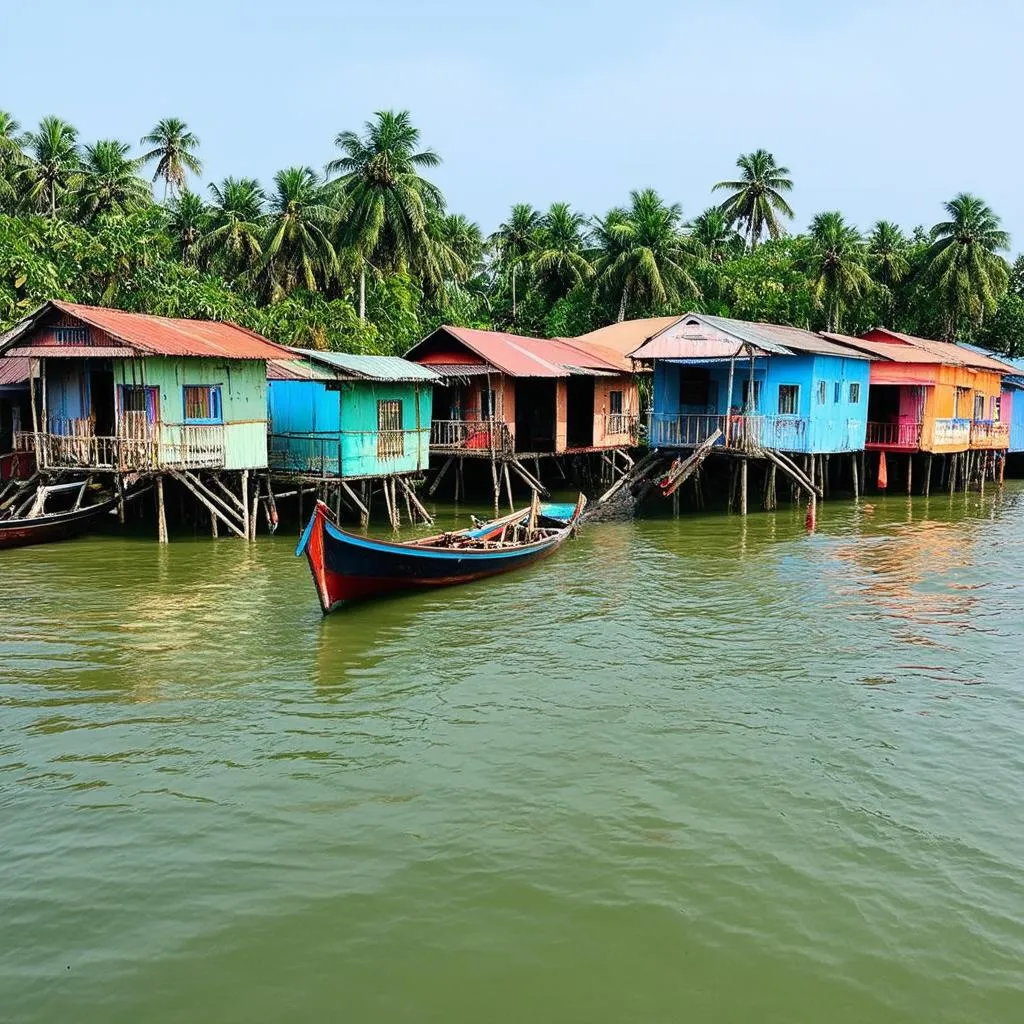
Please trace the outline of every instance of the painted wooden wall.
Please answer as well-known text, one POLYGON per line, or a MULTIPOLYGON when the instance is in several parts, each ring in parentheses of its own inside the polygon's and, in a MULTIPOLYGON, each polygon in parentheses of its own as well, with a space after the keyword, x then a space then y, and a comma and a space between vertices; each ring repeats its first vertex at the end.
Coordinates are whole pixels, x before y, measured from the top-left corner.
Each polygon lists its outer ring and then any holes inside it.
POLYGON ((639 416, 639 393, 637 385, 632 376, 623 375, 617 378, 595 378, 594 439, 594 447, 627 447, 633 442, 629 432, 612 433, 608 431, 608 417, 611 412, 610 397, 611 391, 622 391, 622 412, 625 417, 635 419, 639 416))
POLYGON ((273 380, 269 385, 270 428, 274 467, 294 472, 339 476, 348 479, 420 471, 428 466, 433 389, 431 384, 408 382, 349 381, 338 383, 340 390, 328 389, 324 381, 273 380), (403 441, 401 454, 391 454, 387 445, 381 445, 378 427, 378 401, 402 402, 403 441))
MULTIPOLYGON (((870 365, 869 360, 823 355, 761 357, 753 361, 754 392, 759 392, 757 408, 747 411, 765 418, 763 444, 789 451, 818 454, 859 451, 865 443, 870 365), (797 387, 796 412, 790 416, 780 413, 780 389, 788 386, 797 387), (818 389, 824 383, 824 402, 818 389)), ((683 365, 700 366, 698 362, 682 364, 659 360, 655 364, 652 412, 656 415, 726 415, 731 407, 736 412, 743 411, 745 383, 752 377, 750 359, 736 360, 731 403, 728 396, 729 362, 711 362, 704 364, 711 381, 707 406, 680 405, 680 375, 683 365)))

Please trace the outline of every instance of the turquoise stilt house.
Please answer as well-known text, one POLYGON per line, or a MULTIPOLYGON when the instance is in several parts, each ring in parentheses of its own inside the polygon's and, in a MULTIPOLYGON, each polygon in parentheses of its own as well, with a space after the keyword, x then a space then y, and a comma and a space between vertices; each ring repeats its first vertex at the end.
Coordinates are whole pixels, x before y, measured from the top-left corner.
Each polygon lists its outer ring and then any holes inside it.
POLYGON ((429 466, 433 387, 438 375, 428 368, 401 358, 297 349, 298 360, 272 362, 268 365, 270 434, 269 461, 275 475, 314 481, 334 488, 340 504, 343 498, 366 520, 375 488, 381 487, 391 522, 399 520, 399 489, 422 518, 429 518, 409 486, 408 477, 423 473, 429 466))
POLYGON ((661 328, 632 353, 632 359, 653 365, 654 375, 649 435, 651 447, 698 447, 718 431, 718 444, 725 447, 762 448, 814 456, 862 451, 865 442, 870 359, 803 329, 690 313, 661 328))

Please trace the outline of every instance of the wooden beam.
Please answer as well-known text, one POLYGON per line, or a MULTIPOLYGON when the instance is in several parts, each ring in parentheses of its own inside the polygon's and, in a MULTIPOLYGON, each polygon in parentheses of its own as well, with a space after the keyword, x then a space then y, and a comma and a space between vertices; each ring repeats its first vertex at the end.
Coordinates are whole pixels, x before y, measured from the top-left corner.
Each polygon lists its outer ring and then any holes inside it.
POLYGON ((199 479, 186 470, 168 470, 170 475, 189 490, 212 515, 218 518, 234 533, 241 539, 248 539, 246 535, 225 511, 227 507, 222 501, 205 488, 199 479))
POLYGON ((427 493, 429 497, 433 497, 435 494, 442 479, 450 467, 456 462, 456 456, 450 456, 445 461, 435 476, 428 489, 427 493))
POLYGON ((166 519, 164 489, 164 481, 163 474, 157 474, 156 483, 157 520, 158 530, 158 543, 163 544, 168 544, 168 535, 166 519))
POLYGON ((413 489, 403 477, 397 477, 398 481, 405 491, 407 498, 417 510, 425 523, 429 524, 433 524, 433 518, 425 508, 416 495, 413 489))

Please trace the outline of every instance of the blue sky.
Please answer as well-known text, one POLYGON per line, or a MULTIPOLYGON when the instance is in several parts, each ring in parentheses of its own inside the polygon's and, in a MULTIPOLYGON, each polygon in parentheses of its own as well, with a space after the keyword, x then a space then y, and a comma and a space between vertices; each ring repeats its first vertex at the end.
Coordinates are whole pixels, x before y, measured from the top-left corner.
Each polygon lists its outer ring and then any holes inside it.
POLYGON ((232 172, 267 180, 282 166, 304 162, 322 170, 339 129, 358 128, 375 109, 407 108, 445 164, 433 174, 455 209, 492 231, 514 201, 569 201, 589 214, 626 200, 630 189, 652 185, 692 216, 711 203, 710 184, 732 175, 737 154, 764 146, 792 170, 797 228, 823 209, 840 209, 864 229, 880 217, 929 226, 942 217, 941 202, 964 189, 987 199, 1014 236, 1014 251, 1024 248, 1024 213, 1017 184, 1024 144, 1018 113, 1024 5, 1003 1, 894 0, 835 3, 755 0, 574 2, 548 0, 355 3, 191 0, 169 3, 49 0, 43 26, 38 5, 5 4, 5 36, 26 45, 6 45, 0 68, 0 103, 27 126, 54 112, 77 124, 84 140, 115 136, 135 142, 162 116, 182 116, 202 139, 203 184, 232 172))

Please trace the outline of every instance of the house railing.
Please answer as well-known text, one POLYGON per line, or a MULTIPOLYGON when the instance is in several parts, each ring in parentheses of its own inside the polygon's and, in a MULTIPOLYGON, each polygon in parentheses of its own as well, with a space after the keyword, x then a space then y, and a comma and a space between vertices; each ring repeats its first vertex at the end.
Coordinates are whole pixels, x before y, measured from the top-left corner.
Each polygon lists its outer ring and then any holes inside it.
POLYGON ((509 454, 514 450, 513 438, 508 424, 501 420, 434 420, 431 425, 430 446, 433 451, 477 451, 485 453, 493 450, 498 453, 509 454))
POLYGON ((807 418, 784 415, 720 415, 714 414, 674 415, 652 414, 649 426, 649 442, 652 447, 695 447, 702 444, 720 430, 721 436, 716 444, 736 450, 751 450, 759 447, 786 450, 802 450, 806 445, 809 424, 807 418))
POLYGON ((919 422, 867 422, 866 448, 893 449, 916 449, 920 446, 923 424, 919 422))
POLYGON ((215 468, 223 466, 225 461, 225 434, 223 425, 170 423, 150 424, 142 431, 134 421, 120 424, 127 430, 113 436, 92 434, 92 421, 88 419, 51 420, 49 432, 21 432, 17 437, 17 446, 22 450, 34 450, 40 468, 101 470, 123 472, 155 470, 165 468, 215 468))
POLYGON ((976 448, 1005 448, 1009 446, 1010 436, 1009 424, 996 421, 975 421, 971 424, 970 433, 970 446, 976 448))
POLYGON ((604 438, 619 437, 628 437, 630 445, 636 443, 638 437, 639 417, 632 413, 608 413, 603 415, 603 434, 604 438))
POLYGON ((270 468, 278 471, 325 476, 365 475, 386 472, 392 466, 396 472, 410 469, 404 464, 410 459, 415 460, 415 468, 425 468, 430 427, 420 429, 273 433, 269 435, 268 460, 270 468))
POLYGON ((971 425, 971 420, 962 418, 952 418, 950 419, 936 419, 933 425, 931 442, 933 447, 957 447, 966 448, 970 445, 971 425))

